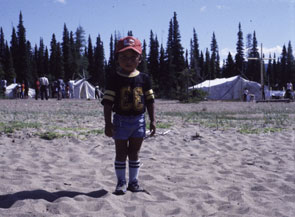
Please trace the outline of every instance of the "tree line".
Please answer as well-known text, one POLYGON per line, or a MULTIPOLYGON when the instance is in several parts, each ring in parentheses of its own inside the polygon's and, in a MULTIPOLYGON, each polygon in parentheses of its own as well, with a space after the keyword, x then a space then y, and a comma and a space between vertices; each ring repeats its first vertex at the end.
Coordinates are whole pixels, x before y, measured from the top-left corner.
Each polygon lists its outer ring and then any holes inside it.
MULTIPOLYGON (((259 53, 256 32, 247 34, 245 45, 241 24, 238 25, 236 52, 235 57, 229 52, 227 57, 221 65, 217 40, 213 31, 210 47, 204 53, 200 49, 197 32, 193 28, 189 51, 181 46, 181 37, 176 11, 173 16, 170 20, 166 45, 160 44, 156 35, 151 29, 148 46, 144 39, 142 43, 143 47, 142 61, 139 66, 139 71, 150 74, 157 97, 172 98, 180 98, 184 96, 188 87, 209 79, 228 77, 238 75, 253 81, 260 82, 260 62, 249 58, 262 58, 259 53)), ((2 27, 0 29, 0 78, 7 80, 9 84, 15 81, 19 83, 25 82, 32 86, 37 78, 44 75, 48 77, 51 82, 60 78, 67 81, 81 77, 85 77, 93 84, 103 88, 107 77, 118 69, 115 52, 116 42, 122 37, 116 32, 110 36, 109 48, 110 54, 108 60, 105 58, 104 45, 99 34, 93 43, 90 34, 86 40, 85 32, 80 25, 75 32, 69 30, 64 23, 62 42, 58 42, 53 32, 49 48, 45 46, 42 37, 39 44, 32 47, 31 43, 26 38, 26 30, 23 24, 22 12, 20 11, 18 28, 13 27, 10 42, 5 39, 2 27)), ((275 89, 280 89, 285 86, 287 82, 295 83, 295 62, 291 42, 289 41, 287 47, 283 45, 282 54, 278 57, 274 54, 269 54, 267 63, 263 69, 265 83, 275 89)), ((133 35, 132 31, 128 31, 127 35, 133 35)))

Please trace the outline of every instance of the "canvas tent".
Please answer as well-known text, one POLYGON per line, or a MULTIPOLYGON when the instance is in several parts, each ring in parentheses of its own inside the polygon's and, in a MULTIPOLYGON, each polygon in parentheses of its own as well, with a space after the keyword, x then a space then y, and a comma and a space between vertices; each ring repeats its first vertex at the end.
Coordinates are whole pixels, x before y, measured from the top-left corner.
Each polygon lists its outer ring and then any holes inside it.
POLYGON ((94 86, 93 86, 85 79, 80 79, 82 80, 75 81, 71 80, 70 82, 69 80, 69 87, 71 94, 71 98, 84 99, 95 99, 95 90, 94 86))
MULTIPOLYGON (((16 98, 15 91, 16 88, 18 84, 17 83, 13 83, 8 86, 6 88, 5 94, 6 98, 11 98, 9 99, 16 98)), ((28 96, 31 98, 35 97, 35 90, 31 88, 29 88, 28 96)))
MULTIPOLYGON (((257 100, 261 100, 262 99, 261 92, 261 86, 258 82, 251 81, 244 79, 240 76, 233 76, 235 77, 225 78, 220 78, 212 80, 207 80, 199 84, 189 87, 189 90, 200 89, 208 93, 208 94, 207 98, 213 100, 238 100, 242 99, 244 90, 246 87, 249 91, 249 94, 251 94, 255 95, 255 99, 257 100)), ((265 88, 265 92, 267 91, 265 88)))

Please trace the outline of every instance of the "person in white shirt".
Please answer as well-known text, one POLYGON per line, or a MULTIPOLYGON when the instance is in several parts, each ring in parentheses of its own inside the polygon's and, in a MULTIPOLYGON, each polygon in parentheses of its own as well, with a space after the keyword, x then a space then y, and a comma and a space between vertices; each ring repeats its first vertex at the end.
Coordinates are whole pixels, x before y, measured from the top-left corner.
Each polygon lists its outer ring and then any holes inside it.
POLYGON ((47 90, 49 83, 48 78, 44 76, 43 76, 39 78, 40 82, 40 87, 41 85, 40 89, 41 99, 42 100, 44 99, 44 95, 46 100, 48 100, 48 94, 47 90))

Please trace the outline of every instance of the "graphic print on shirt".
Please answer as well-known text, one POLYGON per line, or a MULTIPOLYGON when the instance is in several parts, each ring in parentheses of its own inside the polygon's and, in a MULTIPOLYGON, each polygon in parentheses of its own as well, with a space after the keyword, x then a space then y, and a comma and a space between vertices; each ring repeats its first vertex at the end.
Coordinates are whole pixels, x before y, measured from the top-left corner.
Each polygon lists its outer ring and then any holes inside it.
POLYGON ((120 90, 120 108, 124 111, 129 111, 132 109, 136 111, 140 111, 143 109, 143 105, 142 101, 143 93, 142 87, 136 87, 132 89, 129 85, 128 87, 122 87, 120 90))

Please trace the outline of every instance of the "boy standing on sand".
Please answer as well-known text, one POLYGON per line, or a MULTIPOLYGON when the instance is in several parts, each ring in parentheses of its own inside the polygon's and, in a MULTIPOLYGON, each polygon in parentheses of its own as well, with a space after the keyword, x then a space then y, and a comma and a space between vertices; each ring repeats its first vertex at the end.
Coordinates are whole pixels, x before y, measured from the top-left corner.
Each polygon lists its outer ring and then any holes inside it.
POLYGON ((114 139, 116 148, 115 166, 115 170, 118 182, 115 190, 115 194, 124 194, 128 190, 135 192, 145 191, 138 185, 138 177, 140 164, 139 155, 140 150, 146 130, 145 127, 145 116, 144 114, 147 107, 150 120, 150 126, 151 136, 155 134, 156 128, 155 124, 154 103, 154 96, 150 79, 148 75, 140 72, 136 69, 141 61, 142 48, 139 40, 131 36, 128 36, 119 40, 116 47, 116 57, 120 66, 120 71, 109 76, 107 83, 106 88, 102 102, 104 106, 105 128, 105 135, 114 139), (126 164, 127 156, 129 165, 129 177, 128 188, 125 175, 126 171, 126 164), (112 122, 112 111, 114 113, 112 122))

